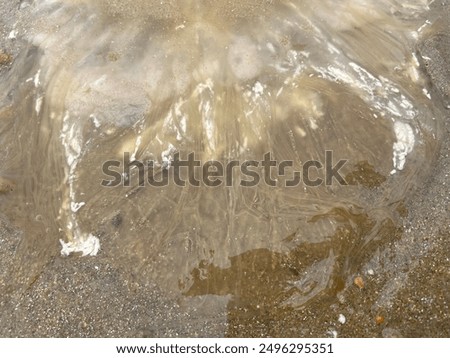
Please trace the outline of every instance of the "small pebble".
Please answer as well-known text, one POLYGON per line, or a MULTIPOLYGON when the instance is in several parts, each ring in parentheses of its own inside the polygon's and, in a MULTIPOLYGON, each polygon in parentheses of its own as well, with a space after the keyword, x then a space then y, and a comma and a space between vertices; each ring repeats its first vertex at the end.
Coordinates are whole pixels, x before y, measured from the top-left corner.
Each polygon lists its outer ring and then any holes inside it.
POLYGON ((375 319, 377 325, 380 325, 384 323, 385 319, 383 316, 379 315, 377 315, 375 319))
POLYGON ((346 317, 342 314, 340 314, 338 319, 339 323, 344 324, 346 323, 346 317))
POLYGON ((12 61, 12 57, 11 55, 6 53, 1 50, 0 51, 0 66, 7 65, 11 63, 12 61))
POLYGON ((335 330, 331 330, 327 332, 329 333, 328 334, 333 338, 337 338, 338 336, 338 332, 335 330))
POLYGON ((360 288, 361 289, 363 289, 365 286, 363 278, 361 276, 357 276, 354 280, 354 284, 360 288))

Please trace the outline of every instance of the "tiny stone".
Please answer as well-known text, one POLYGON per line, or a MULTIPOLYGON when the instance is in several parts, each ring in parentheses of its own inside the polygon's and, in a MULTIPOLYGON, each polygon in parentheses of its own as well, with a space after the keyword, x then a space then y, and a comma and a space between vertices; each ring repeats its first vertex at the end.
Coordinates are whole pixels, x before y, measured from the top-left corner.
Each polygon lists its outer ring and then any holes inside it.
POLYGON ((339 323, 344 324, 346 323, 346 317, 342 314, 340 314, 338 319, 339 323))
POLYGON ((363 278, 361 276, 357 276, 354 280, 354 284, 360 288, 361 289, 363 289, 365 286, 363 278))
POLYGON ((332 338, 337 338, 338 336, 338 332, 335 330, 331 330, 327 332, 329 333, 327 334, 330 334, 332 338))
POLYGON ((377 315, 375 319, 377 325, 379 325, 383 324, 385 320, 383 316, 379 315, 377 315))
POLYGON ((0 66, 7 65, 9 65, 12 61, 12 56, 10 54, 6 53, 1 50, 0 51, 0 66))

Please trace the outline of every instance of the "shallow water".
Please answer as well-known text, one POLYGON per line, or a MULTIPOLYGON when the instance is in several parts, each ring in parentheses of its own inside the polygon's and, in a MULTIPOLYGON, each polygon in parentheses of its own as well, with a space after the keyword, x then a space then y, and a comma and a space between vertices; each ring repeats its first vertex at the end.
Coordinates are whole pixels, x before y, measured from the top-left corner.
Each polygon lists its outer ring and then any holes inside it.
POLYGON ((198 306, 225 302, 217 296, 225 296, 230 320, 236 326, 260 316, 277 317, 278 312, 304 307, 320 297, 335 297, 364 261, 366 253, 375 250, 381 242, 398 239, 403 206, 412 190, 425 178, 439 145, 441 116, 420 69, 415 46, 434 20, 425 1, 325 1, 214 1, 37 1, 26 9, 33 22, 22 36, 29 44, 0 84, 3 94, 1 105, 2 177, 15 184, 13 191, 1 197, 0 207, 25 233, 18 254, 25 281, 30 281, 62 246, 64 254, 92 254, 113 256, 115 265, 129 272, 141 282, 155 284, 168 296, 189 301, 193 295, 203 297, 198 306), (177 151, 185 155, 192 151, 200 161, 261 160, 268 151, 276 161, 293 160, 297 169, 310 159, 325 162, 325 151, 332 151, 334 163, 342 159, 349 160, 342 170, 349 186, 333 181, 332 185, 285 187, 281 179, 275 188, 262 184, 255 187, 230 186, 138 187, 137 171, 131 178, 132 187, 105 187, 100 184, 105 178, 101 167, 106 160, 122 160, 124 151, 141 161, 154 160, 164 167, 177 151))

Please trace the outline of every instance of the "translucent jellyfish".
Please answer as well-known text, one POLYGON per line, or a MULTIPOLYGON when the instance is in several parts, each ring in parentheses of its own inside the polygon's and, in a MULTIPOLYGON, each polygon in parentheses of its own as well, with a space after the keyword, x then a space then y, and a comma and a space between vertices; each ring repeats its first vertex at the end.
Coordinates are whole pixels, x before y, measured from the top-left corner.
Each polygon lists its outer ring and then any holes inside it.
POLYGON ((62 250, 62 254, 108 255, 114 264, 145 283, 155 283, 168 295, 188 299, 193 296, 227 296, 234 307, 246 307, 258 311, 262 306, 301 307, 321 295, 334 295, 345 283, 347 276, 358 269, 366 251, 375 249, 377 242, 396 238, 403 200, 425 177, 439 142, 440 114, 426 90, 426 83, 419 67, 415 47, 428 12, 428 1, 334 1, 185 1, 76 1, 39 0, 27 9, 34 26, 23 36, 30 45, 18 58, 4 86, 10 94, 7 105, 15 107, 14 123, 6 130, 9 168, 17 177, 15 194, 5 204, 24 223, 27 234, 21 253, 25 258, 35 251, 30 266, 39 267, 48 253, 62 250), (233 175, 218 186, 205 184, 202 168, 194 171, 199 184, 181 186, 173 182, 173 161, 178 154, 184 161, 191 152, 200 163, 240 163, 223 174, 233 175), (121 185, 106 184, 105 163, 116 161, 121 185), (249 162, 260 179, 259 185, 242 185, 242 180, 250 180, 241 164, 249 162), (276 164, 269 173, 261 163, 267 154, 276 164), (138 163, 152 163, 141 174, 138 163), (156 185, 168 177, 169 185, 156 185), (125 171, 125 157, 132 168, 125 171))

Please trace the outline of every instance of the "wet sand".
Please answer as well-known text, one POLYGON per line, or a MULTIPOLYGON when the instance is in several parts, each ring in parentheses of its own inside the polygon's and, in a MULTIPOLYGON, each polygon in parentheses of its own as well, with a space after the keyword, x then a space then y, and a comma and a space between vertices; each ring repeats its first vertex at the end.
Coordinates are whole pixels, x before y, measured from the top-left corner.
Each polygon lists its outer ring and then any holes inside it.
MULTIPOLYGON (((368 249, 353 277, 344 278, 336 298, 331 300, 328 296, 319 297, 303 309, 293 310, 286 309, 268 310, 257 316, 242 312, 251 305, 271 299, 267 292, 249 289, 240 296, 249 297, 247 302, 230 302, 226 310, 218 311, 213 321, 211 312, 218 307, 210 307, 206 318, 197 308, 204 304, 201 297, 191 299, 192 307, 184 307, 185 303, 168 299, 155 286, 143 284, 141 280, 117 266, 107 243, 102 247, 102 254, 97 257, 60 257, 58 245, 49 248, 50 261, 33 279, 24 278, 16 262, 16 254, 23 234, 3 216, 0 217, 0 336, 7 337, 21 336, 32 337, 155 337, 197 336, 204 337, 227 336, 338 337, 450 337, 449 311, 450 291, 450 265, 449 258, 450 236, 450 120, 446 119, 444 140, 438 157, 426 182, 416 191, 409 196, 402 211, 403 227, 387 231, 372 253, 368 249), (27 282, 24 290, 16 291, 17 281, 23 278, 27 282), (339 322, 340 315, 345 316, 345 323, 339 322)), ((0 19, 9 19, 2 25, 1 48, 5 55, 0 71, 8 71, 10 55, 13 59, 20 51, 21 42, 8 39, 17 7, 13 8, 9 2, 1 1, 0 19)), ((443 6, 443 10, 450 14, 448 5, 439 3, 434 6, 443 6)))

